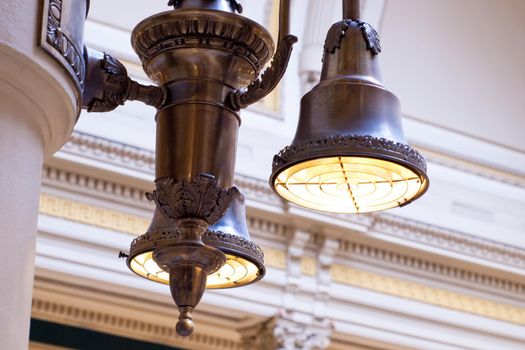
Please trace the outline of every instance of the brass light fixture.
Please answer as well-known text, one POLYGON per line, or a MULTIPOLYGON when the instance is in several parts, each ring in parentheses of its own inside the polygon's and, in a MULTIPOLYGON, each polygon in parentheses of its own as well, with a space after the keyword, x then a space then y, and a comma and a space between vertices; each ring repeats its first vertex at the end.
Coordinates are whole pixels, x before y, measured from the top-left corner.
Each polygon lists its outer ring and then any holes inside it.
MULTIPOLYGON (((255 282, 264 276, 263 251, 251 241, 247 230, 244 197, 233 185, 237 134, 241 122, 239 111, 263 98, 277 86, 286 69, 296 37, 289 34, 290 0, 280 0, 279 36, 276 50, 269 32, 264 27, 238 14, 243 8, 234 0, 172 0, 169 4, 174 9, 146 18, 132 32, 132 45, 149 77, 158 86, 144 86, 130 79, 124 66, 110 55, 85 48, 84 55, 86 66, 83 105, 91 112, 107 112, 129 100, 138 100, 157 108, 156 167, 155 190, 146 196, 157 205, 148 232, 132 241, 127 261, 128 267, 136 274, 149 280, 169 285, 172 296, 180 311, 177 332, 185 337, 193 332, 192 312, 206 289, 239 287, 255 282), (260 71, 273 56, 271 64, 259 77, 260 71)), ((275 157, 271 184, 279 195, 302 206, 324 211, 360 213, 385 209, 406 204, 423 194, 429 185, 423 158, 406 144, 402 133, 398 99, 381 85, 377 57, 380 50, 377 34, 371 26, 358 20, 359 0, 343 1, 345 19, 330 28, 326 42, 321 82, 303 98, 299 128, 292 144, 275 157)))
POLYGON ((319 84, 303 97, 298 128, 291 146, 287 147, 274 157, 272 174, 270 184, 280 196, 298 205, 317 210, 339 213, 361 213, 377 211, 405 205, 423 195, 429 185, 424 158, 415 150, 407 145, 402 131, 399 99, 381 85, 378 55, 381 50, 377 33, 370 25, 359 20, 359 1, 345 0, 343 4, 343 20, 330 27, 325 43, 322 72, 319 84))

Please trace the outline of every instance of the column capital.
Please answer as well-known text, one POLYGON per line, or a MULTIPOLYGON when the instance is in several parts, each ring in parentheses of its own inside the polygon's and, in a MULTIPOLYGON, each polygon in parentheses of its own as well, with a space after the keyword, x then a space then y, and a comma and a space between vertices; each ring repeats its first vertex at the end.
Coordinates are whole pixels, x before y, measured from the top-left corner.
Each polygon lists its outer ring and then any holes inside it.
POLYGON ((327 348, 330 343, 331 327, 324 327, 300 323, 280 316, 277 316, 244 329, 239 330, 242 338, 243 348, 247 350, 257 349, 264 350, 322 350, 327 348))

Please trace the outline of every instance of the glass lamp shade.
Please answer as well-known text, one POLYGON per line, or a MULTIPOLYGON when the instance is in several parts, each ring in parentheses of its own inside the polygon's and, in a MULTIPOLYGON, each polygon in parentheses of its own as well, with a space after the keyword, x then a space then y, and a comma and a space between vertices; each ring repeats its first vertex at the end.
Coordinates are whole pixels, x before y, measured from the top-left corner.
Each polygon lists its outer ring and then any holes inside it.
MULTIPOLYGON (((254 283, 265 275, 264 259, 262 250, 255 244, 251 240, 248 232, 245 213, 244 196, 239 196, 232 203, 222 218, 215 224, 209 227, 208 231, 202 237, 203 243, 221 250, 226 255, 226 263, 215 273, 208 275, 206 288, 213 289, 218 289, 238 287, 254 283)), ((177 230, 173 222, 164 216, 160 211, 156 210, 150 227, 147 233, 139 237, 132 242, 128 259, 128 267, 138 275, 152 281, 169 285, 169 273, 163 270, 154 259, 154 253, 156 249, 165 246, 177 240, 177 230)))
POLYGON ((379 211, 407 204, 424 193, 428 185, 427 177, 404 165, 382 159, 358 156, 334 156, 307 160, 284 168, 274 177, 273 185, 277 193, 287 200, 301 206, 316 210, 338 213, 362 213, 379 211))
MULTIPOLYGON (((219 289, 237 287, 243 286, 252 283, 260 278, 260 272, 258 266, 254 263, 241 257, 229 254, 226 254, 226 263, 216 272, 208 276, 206 288, 213 289, 219 289)), ((148 251, 135 256, 130 262, 130 268, 137 274, 152 281, 169 285, 169 274, 161 268, 153 258, 153 251, 148 251)))

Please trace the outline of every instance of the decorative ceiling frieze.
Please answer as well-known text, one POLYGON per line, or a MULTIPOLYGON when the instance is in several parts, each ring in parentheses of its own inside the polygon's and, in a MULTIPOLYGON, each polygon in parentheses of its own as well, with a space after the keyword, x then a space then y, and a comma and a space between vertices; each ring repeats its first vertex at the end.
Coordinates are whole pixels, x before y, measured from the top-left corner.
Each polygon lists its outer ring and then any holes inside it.
MULTIPOLYGON (((525 252, 520 248, 477 236, 384 213, 378 213, 370 215, 351 215, 317 214, 315 218, 324 218, 331 222, 333 218, 361 226, 365 230, 414 242, 482 259, 520 268, 525 267, 525 252)), ((153 175, 154 161, 153 152, 91 135, 83 133, 76 132, 65 146, 62 151, 80 157, 99 161, 105 164, 109 163, 147 175, 153 175)), ((235 181, 236 186, 244 192, 250 207, 250 201, 259 203, 284 210, 284 204, 268 187, 265 181, 237 174, 235 181)), ((95 190, 99 187, 117 192, 121 191, 118 184, 112 184, 111 181, 98 180, 97 185, 91 190, 95 190)), ((142 192, 150 189, 140 189, 126 190, 137 202, 146 203, 145 198, 140 199, 142 192)), ((84 180, 81 176, 71 175, 61 180, 77 185, 84 180)), ((284 233, 286 225, 282 225, 282 221, 278 221, 273 229, 284 233)), ((45 172, 44 178, 51 176, 45 172)), ((345 250, 345 245, 341 244, 341 249, 345 250)))

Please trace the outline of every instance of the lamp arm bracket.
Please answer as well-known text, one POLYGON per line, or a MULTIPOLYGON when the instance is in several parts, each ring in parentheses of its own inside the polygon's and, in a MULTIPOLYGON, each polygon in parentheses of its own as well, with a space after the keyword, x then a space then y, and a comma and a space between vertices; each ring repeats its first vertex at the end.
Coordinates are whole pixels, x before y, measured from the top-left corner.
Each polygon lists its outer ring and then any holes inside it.
POLYGON ((282 38, 278 44, 276 52, 269 67, 262 73, 261 77, 256 80, 246 87, 232 91, 229 95, 227 103, 235 110, 239 110, 248 106, 262 99, 275 89, 282 78, 287 68, 291 54, 293 49, 293 45, 298 41, 297 37, 293 35, 287 35, 282 38))
POLYGON ((83 95, 83 107, 90 112, 109 112, 122 105, 128 100, 137 100, 154 107, 161 108, 165 102, 167 94, 167 90, 163 87, 143 85, 133 80, 129 77, 126 69, 120 61, 109 54, 86 49, 85 52, 87 65, 86 82, 83 95))

